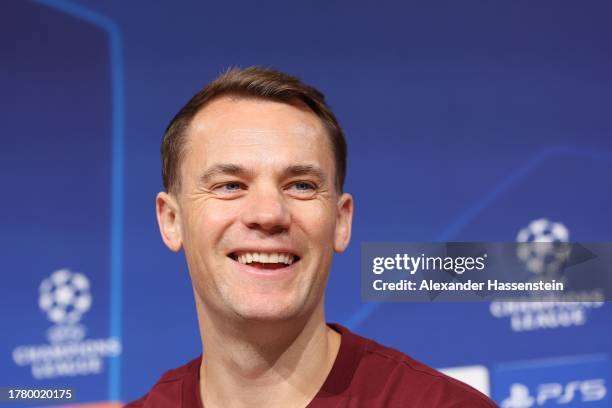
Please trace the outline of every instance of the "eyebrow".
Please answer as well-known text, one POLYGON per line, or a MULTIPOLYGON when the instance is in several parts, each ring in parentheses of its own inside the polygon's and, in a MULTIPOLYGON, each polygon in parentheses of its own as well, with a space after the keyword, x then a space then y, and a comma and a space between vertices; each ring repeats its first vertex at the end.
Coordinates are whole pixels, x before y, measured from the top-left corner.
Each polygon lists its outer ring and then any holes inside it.
MULTIPOLYGON (((203 172, 199 179, 201 184, 208 184, 215 177, 221 175, 229 175, 246 177, 253 174, 243 166, 231 163, 221 163, 212 166, 203 172)), ((326 176, 325 172, 318 166, 310 164, 297 164, 286 167, 282 173, 282 177, 307 176, 315 177, 320 184, 325 184, 326 176)))
POLYGON ((228 163, 224 163, 220 164, 216 164, 204 171, 200 177, 200 181, 202 184, 206 184, 210 182, 213 177, 220 175, 225 175, 244 176, 249 173, 244 167, 239 165, 228 163))
POLYGON ((325 172, 318 166, 309 164, 298 164, 287 167, 284 171, 284 176, 310 176, 316 178, 320 184, 325 184, 326 176, 325 172))

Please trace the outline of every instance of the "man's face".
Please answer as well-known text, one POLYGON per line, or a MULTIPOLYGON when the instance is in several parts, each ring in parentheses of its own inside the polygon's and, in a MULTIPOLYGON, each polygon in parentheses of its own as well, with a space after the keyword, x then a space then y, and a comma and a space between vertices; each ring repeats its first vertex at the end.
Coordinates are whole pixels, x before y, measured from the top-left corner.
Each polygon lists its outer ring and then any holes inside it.
POLYGON ((208 311, 249 319, 281 319, 308 313, 322 305, 324 290, 334 251, 343 251, 348 245, 352 212, 352 198, 346 194, 341 195, 335 188, 335 163, 327 133, 321 120, 306 107, 252 98, 222 97, 213 101, 195 116, 189 128, 181 170, 181 189, 175 197, 161 193, 158 197, 158 215, 165 241, 173 249, 184 248, 191 277, 198 297, 208 311), (172 212, 170 234, 164 233, 164 206, 172 212))

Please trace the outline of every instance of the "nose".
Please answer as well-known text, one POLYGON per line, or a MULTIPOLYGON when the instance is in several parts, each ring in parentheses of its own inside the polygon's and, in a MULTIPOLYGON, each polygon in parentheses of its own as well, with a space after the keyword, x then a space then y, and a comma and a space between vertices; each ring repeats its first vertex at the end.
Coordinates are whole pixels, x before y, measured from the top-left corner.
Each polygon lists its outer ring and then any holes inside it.
POLYGON ((281 191, 276 188, 268 187, 262 187, 258 188, 252 188, 248 195, 246 209, 245 207, 242 216, 243 222, 248 228, 262 231, 268 234, 277 234, 285 231, 289 228, 291 217, 286 200, 281 191))

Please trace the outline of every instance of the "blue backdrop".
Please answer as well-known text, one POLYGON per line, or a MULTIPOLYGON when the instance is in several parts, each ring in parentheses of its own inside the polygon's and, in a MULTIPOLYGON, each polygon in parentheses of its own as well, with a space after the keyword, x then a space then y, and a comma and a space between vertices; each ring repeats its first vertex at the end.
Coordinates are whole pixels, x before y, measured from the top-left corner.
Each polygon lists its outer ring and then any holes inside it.
POLYGON ((78 401, 129 400, 141 396, 164 371, 200 354, 200 343, 191 288, 183 256, 170 253, 161 243, 154 215, 154 196, 161 187, 159 148, 162 133, 172 116, 194 92, 228 66, 266 65, 294 74, 322 90, 344 127, 349 145, 349 169, 346 188, 356 200, 354 233, 349 251, 335 259, 326 297, 328 318, 437 367, 481 366, 492 396, 501 404, 518 407, 523 385, 533 406, 609 406, 612 311, 607 303, 505 310, 489 304, 367 304, 360 301, 359 258, 361 241, 515 241, 518 231, 541 217, 565 225, 572 241, 612 241, 612 102, 611 3, 604 1, 485 1, 233 2, 161 2, 5 0, 0 14, 1 160, 4 187, 1 206, 3 283, 0 288, 3 333, 0 337, 0 386, 70 385, 78 389, 78 401), (56 308, 77 313, 76 322, 52 313, 56 308), (92 304, 75 303, 87 291, 92 304), (55 296, 53 305, 45 301, 46 292, 55 296), (53 286, 40 285, 48 277, 53 286), (53 328, 72 329, 57 334, 53 328), (68 274, 51 275, 64 268, 68 274))

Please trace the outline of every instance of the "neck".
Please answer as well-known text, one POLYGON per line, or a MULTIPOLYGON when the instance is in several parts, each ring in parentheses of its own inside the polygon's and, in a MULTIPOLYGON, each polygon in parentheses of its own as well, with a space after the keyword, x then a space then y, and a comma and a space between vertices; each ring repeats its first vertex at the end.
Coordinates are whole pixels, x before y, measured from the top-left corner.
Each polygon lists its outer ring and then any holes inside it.
POLYGON ((301 318, 276 321, 233 321, 226 318, 216 318, 196 299, 202 341, 205 350, 200 369, 200 393, 205 407, 250 407, 254 406, 279 407, 304 407, 316 394, 328 376, 340 346, 340 335, 325 324, 322 301, 311 315, 301 318))

